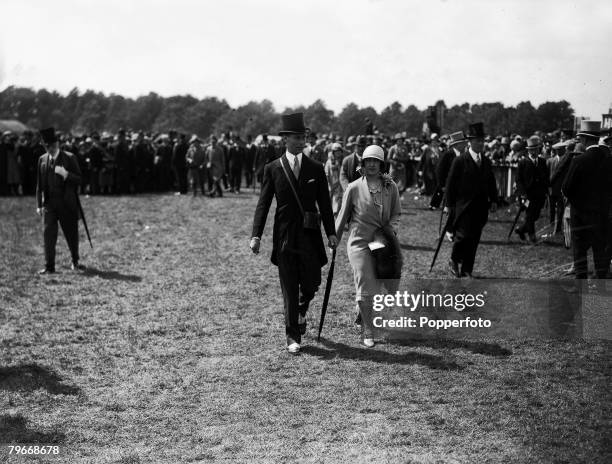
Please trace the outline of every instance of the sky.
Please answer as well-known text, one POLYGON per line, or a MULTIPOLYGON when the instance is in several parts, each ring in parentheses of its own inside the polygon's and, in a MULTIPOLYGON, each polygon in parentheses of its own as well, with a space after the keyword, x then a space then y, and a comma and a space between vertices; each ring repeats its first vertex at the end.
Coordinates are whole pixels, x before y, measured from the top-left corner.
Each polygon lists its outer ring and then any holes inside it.
POLYGON ((578 115, 598 119, 612 106, 612 0, 561 0, 251 0, 144 0, 2 0, 0 38, 0 90, 10 85, 57 90, 64 95, 75 87, 134 97, 152 92, 165 96, 190 94, 198 98, 213 96, 226 100, 232 107, 265 99, 272 101, 278 111, 322 99, 336 114, 350 102, 380 110, 398 100, 404 107, 412 103, 421 110, 441 99, 448 105, 499 101, 508 106, 528 100, 536 106, 546 101, 569 100, 578 115))

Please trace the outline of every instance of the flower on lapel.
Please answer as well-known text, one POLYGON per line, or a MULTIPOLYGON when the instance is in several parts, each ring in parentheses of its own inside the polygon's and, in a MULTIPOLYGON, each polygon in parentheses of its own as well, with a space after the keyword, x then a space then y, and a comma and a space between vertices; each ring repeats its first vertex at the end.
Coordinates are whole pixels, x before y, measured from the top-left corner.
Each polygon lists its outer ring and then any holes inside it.
POLYGON ((382 173, 381 176, 382 183, 384 187, 388 188, 393 182, 393 180, 392 176, 388 173, 382 173))

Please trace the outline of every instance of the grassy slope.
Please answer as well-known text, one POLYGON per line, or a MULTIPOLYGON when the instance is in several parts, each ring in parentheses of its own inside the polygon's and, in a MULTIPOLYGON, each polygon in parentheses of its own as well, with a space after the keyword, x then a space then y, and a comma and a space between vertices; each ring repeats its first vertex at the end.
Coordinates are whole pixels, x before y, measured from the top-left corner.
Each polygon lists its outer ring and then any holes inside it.
MULTIPOLYGON (((342 242, 323 343, 313 340, 322 291, 315 298, 303 355, 292 358, 284 352, 282 304, 276 269, 269 262, 272 214, 268 222, 260 257, 249 254, 248 241, 256 197, 249 194, 220 200, 169 196, 83 199, 96 249, 92 252, 82 239, 83 262, 91 269, 83 275, 73 275, 66 267, 70 259, 62 236, 58 248, 58 274, 50 278, 34 276, 42 264, 42 229, 31 199, 0 199, 0 443, 59 443, 70 462, 192 462, 212 460, 279 462, 606 462, 610 457, 610 342, 509 341, 498 344, 452 341, 410 341, 399 344, 381 344, 369 351, 358 346, 358 334, 352 325, 353 284, 342 242)), ((498 276, 536 277, 548 274, 571 260, 569 252, 558 246, 505 245, 510 215, 501 210, 486 227, 475 273, 498 276)), ((406 195, 400 240, 405 246, 405 275, 410 278, 426 278, 439 215, 424 210, 424 203, 406 195)), ((433 276, 443 278, 450 248, 445 245, 433 276)))

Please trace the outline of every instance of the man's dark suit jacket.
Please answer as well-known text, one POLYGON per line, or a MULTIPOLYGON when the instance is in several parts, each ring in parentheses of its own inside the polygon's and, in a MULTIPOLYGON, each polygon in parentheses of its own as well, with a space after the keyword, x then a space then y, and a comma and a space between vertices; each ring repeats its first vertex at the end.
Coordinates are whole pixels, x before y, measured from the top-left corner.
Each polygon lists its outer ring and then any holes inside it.
MULTIPOLYGON (((78 213, 77 193, 77 188, 80 184, 81 180, 81 174, 76 157, 71 153, 60 150, 56 160, 55 166, 62 166, 69 172, 65 181, 60 175, 55 174, 57 183, 63 191, 62 197, 65 206, 75 213, 78 213)), ((47 206, 50 198, 47 173, 50 168, 51 157, 47 152, 38 159, 37 176, 37 184, 36 193, 37 207, 40 208, 47 206)))
POLYGON ((572 207, 588 211, 608 211, 612 187, 612 159, 605 148, 596 145, 592 145, 587 148, 585 153, 575 156, 572 160, 566 177, 562 187, 562 192, 568 199, 572 207))
POLYGON ((492 202, 497 202, 497 188, 495 178, 493 174, 490 160, 481 155, 481 166, 479 167, 472 158, 468 149, 452 162, 446 184, 446 206, 454 208, 454 215, 453 228, 469 206, 478 207, 470 210, 474 213, 474 221, 484 226, 488 216, 488 208, 492 202))
POLYGON ((445 188, 446 182, 452 163, 457 156, 454 149, 451 147, 444 151, 440 159, 436 168, 436 175, 438 182, 439 188, 445 188))
POLYGON ((278 265, 278 253, 286 249, 295 249, 294 245, 299 234, 303 234, 313 240, 314 245, 317 250, 321 267, 327 263, 327 257, 322 237, 320 230, 303 229, 303 218, 298 204, 282 166, 281 161, 285 163, 289 175, 300 198, 304 210, 312 212, 319 210, 325 231, 328 236, 335 234, 335 228, 330 197, 323 165, 303 155, 299 178, 295 180, 287 159, 285 155, 265 165, 261 192, 255 213, 252 233, 252 237, 262 237, 269 209, 274 195, 277 203, 273 229, 273 247, 271 261, 274 265, 278 265))
POLYGON ((572 160, 575 155, 572 153, 566 153, 560 158, 559 162, 554 170, 550 179, 550 184, 552 195, 561 196, 561 192, 562 186, 570 166, 572 160))
POLYGON ((517 190, 519 195, 525 195, 529 198, 542 198, 546 196, 549 184, 549 174, 546 162, 543 158, 538 156, 535 163, 528 157, 521 159, 518 164, 516 183, 517 181, 517 190))
POLYGON ((356 171, 359 164, 356 153, 352 153, 343 159, 339 177, 340 182, 342 186, 343 190, 346 190, 348 184, 356 180, 361 177, 360 173, 356 171))

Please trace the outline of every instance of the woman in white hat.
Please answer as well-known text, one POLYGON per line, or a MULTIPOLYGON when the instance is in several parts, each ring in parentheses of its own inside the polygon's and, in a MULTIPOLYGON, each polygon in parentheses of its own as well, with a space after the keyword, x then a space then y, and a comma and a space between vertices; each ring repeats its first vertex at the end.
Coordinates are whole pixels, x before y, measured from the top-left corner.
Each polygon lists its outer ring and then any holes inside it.
POLYGON ((377 278, 376 263, 368 245, 373 241, 375 233, 382 227, 391 227, 394 233, 397 233, 401 211, 398 187, 389 175, 383 174, 384 161, 384 151, 379 145, 370 145, 364 150, 362 158, 362 177, 349 184, 344 194, 341 209, 336 220, 336 232, 339 242, 344 231, 346 223, 349 222, 349 236, 347 242, 347 254, 353 270, 356 290, 356 298, 362 322, 363 334, 363 344, 368 347, 374 346, 372 321, 372 300, 375 294, 383 294, 383 282, 377 278))

